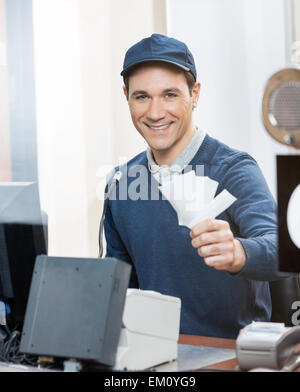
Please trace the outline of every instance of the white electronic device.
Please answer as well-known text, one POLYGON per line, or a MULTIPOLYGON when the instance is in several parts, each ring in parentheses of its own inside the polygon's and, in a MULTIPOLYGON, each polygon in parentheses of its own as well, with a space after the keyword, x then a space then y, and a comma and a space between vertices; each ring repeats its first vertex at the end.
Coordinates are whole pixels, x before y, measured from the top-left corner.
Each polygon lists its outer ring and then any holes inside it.
POLYGON ((180 320, 181 302, 180 298, 164 295, 153 291, 133 289, 127 289, 127 292, 123 315, 123 326, 121 333, 115 361, 114 369, 119 370, 142 370, 170 361, 177 359, 180 320))
POLYGON ((285 327, 284 323, 261 322, 253 322, 241 330, 236 341, 236 349, 239 368, 243 370, 248 370, 258 368, 281 369, 284 365, 285 360, 291 356, 295 347, 300 341, 300 326, 290 327, 285 327))

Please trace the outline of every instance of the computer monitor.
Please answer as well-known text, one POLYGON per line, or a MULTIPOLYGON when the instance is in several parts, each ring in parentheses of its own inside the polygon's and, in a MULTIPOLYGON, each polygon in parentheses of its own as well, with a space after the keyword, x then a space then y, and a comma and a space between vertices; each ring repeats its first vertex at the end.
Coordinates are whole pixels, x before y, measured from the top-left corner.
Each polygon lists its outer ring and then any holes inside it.
POLYGON ((22 183, 18 182, 0 183, 0 299, 5 302, 10 310, 10 318, 14 323, 23 322, 25 314, 35 260, 37 255, 47 254, 47 222, 45 217, 41 211, 38 187, 37 183, 22 183))

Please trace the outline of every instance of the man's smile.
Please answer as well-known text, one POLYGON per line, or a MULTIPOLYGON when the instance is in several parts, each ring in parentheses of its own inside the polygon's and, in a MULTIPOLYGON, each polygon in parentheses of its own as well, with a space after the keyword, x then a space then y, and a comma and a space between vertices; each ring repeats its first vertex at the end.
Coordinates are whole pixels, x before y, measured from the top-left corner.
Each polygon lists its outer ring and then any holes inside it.
POLYGON ((163 124, 158 124, 154 125, 144 122, 145 125, 151 130, 155 132, 161 131, 165 131, 169 129, 169 128, 173 123, 173 121, 171 121, 171 122, 163 124))

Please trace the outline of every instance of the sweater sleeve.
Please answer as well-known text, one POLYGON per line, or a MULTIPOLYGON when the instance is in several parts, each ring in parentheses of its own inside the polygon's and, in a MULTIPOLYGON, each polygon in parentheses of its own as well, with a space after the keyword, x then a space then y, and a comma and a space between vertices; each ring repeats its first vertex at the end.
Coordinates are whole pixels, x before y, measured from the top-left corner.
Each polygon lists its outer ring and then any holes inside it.
POLYGON ((234 195, 237 199, 228 210, 228 212, 234 225, 237 229, 238 234, 235 238, 241 242, 246 254, 246 263, 242 270, 236 275, 255 280, 268 281, 279 279, 285 275, 278 272, 277 231, 277 206, 262 173, 255 160, 247 154, 242 154, 235 158, 228 164, 224 178, 224 188, 234 195))

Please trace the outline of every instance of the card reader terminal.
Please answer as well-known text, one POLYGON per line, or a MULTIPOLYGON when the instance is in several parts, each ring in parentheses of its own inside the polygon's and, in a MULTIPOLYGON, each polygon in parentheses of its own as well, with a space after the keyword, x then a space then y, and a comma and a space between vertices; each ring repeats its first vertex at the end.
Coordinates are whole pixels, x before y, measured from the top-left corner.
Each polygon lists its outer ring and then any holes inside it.
POLYGON ((294 348, 300 341, 300 326, 286 327, 283 323, 261 322, 252 322, 252 323, 243 328, 239 333, 236 343, 237 358, 240 369, 245 370, 261 367, 275 369, 279 369, 283 367, 285 361, 292 353, 294 348))

